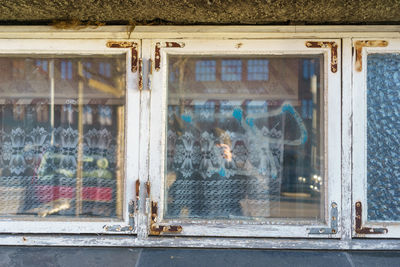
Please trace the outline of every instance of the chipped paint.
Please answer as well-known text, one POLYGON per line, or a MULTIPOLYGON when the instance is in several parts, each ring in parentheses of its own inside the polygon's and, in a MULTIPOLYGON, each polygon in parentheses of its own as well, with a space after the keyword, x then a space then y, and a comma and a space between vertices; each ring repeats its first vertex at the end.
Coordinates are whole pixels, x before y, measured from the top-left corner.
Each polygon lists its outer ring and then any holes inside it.
POLYGON ((147 196, 150 196, 150 188, 151 190, 150 185, 150 181, 147 181, 146 184, 146 188, 147 196))
POLYGON ((161 52, 160 54, 161 47, 172 48, 183 48, 185 45, 185 43, 181 42, 165 42, 165 44, 163 47, 160 42, 157 42, 155 46, 155 70, 158 71, 160 70, 161 58, 161 52))
POLYGON ((331 70, 334 74, 335 73, 337 72, 338 58, 338 54, 337 50, 338 46, 336 42, 318 41, 308 41, 307 40, 306 45, 308 48, 330 48, 331 50, 331 70))
POLYGON ((134 42, 122 41, 108 41, 106 44, 107 47, 112 48, 131 48, 131 70, 134 74, 137 71, 138 67, 138 44, 134 42))
POLYGON ((388 229, 386 228, 379 228, 363 227, 362 224, 362 203, 359 201, 357 201, 355 207, 356 212, 355 223, 355 232, 360 235, 371 234, 384 234, 388 233, 388 229))
POLYGON ((365 47, 387 47, 388 45, 388 41, 382 40, 359 40, 355 42, 356 57, 355 66, 357 71, 360 72, 362 71, 362 48, 365 47))

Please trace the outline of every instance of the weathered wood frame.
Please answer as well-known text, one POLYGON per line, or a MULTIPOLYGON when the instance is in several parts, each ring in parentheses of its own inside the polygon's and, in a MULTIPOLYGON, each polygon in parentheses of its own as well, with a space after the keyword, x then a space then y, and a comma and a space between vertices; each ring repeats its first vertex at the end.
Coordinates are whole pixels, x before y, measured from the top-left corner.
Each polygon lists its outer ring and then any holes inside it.
MULTIPOLYGON (((290 249, 367 250, 400 250, 400 242, 396 239, 365 240, 352 238, 352 232, 354 227, 352 209, 352 168, 353 108, 352 71, 353 67, 352 38, 359 38, 364 40, 394 38, 400 38, 400 26, 381 26, 376 26, 138 26, 130 33, 130 26, 111 26, 78 30, 60 30, 45 26, 0 26, 0 39, 12 39, 24 41, 38 38, 56 40, 132 40, 131 38, 140 39, 143 54, 151 55, 151 38, 180 39, 215 39, 219 40, 228 39, 299 39, 303 38, 308 40, 329 38, 336 38, 341 39, 342 53, 338 55, 342 60, 342 83, 341 146, 342 165, 341 186, 341 234, 339 239, 257 238, 170 237, 148 237, 148 229, 147 224, 148 218, 149 202, 144 201, 140 202, 140 212, 138 218, 138 236, 116 235, 99 235, 85 234, 75 235, 65 234, 61 235, 49 234, 8 234, 4 232, 0 237, 0 245, 53 246, 108 246, 131 247, 194 247, 227 248, 290 249)), ((140 114, 140 143, 142 148, 149 144, 149 115, 142 110, 140 114)), ((140 149, 140 158, 139 179, 147 182, 148 174, 148 154, 145 149, 140 149)), ((140 100, 140 106, 143 107, 150 104, 151 91, 143 89, 140 100)), ((146 199, 145 184, 141 183, 140 198, 146 199)))
MULTIPOLYGON (((134 199, 134 180, 138 175, 139 119, 140 112, 139 105, 139 93, 136 86, 137 74, 133 73, 130 68, 131 64, 131 50, 126 48, 118 49, 109 48, 106 46, 107 40, 73 40, 51 39, 0 39, 0 54, 3 55, 60 55, 64 54, 73 55, 125 55, 126 59, 126 91, 125 134, 130 138, 125 138, 124 142, 125 150, 125 170, 123 200, 123 220, 109 219, 85 219, 73 218, 69 219, 55 218, 48 219, 34 218, 23 216, 16 216, 9 218, 0 219, 0 233, 67 233, 71 234, 92 233, 116 233, 105 228, 108 226, 117 229, 119 224, 121 227, 129 225, 129 211, 128 206, 129 200, 134 199)), ((127 233, 133 233, 136 231, 124 231, 127 233)))
POLYGON ((400 222, 372 222, 367 220, 368 209, 367 186, 367 58, 368 54, 400 53, 400 39, 386 38, 357 39, 352 40, 355 53, 352 64, 353 74, 353 105, 354 109, 353 118, 353 196, 352 204, 353 214, 353 223, 354 227, 353 232, 353 237, 370 238, 400 238, 400 222), (361 212, 361 218, 357 218, 357 207, 361 212), (357 227, 357 219, 361 221, 361 227, 357 227))
MULTIPOLYGON (((150 164, 149 178, 151 186, 150 201, 158 203, 158 211, 155 224, 167 226, 182 226, 182 231, 178 233, 160 233, 167 234, 197 236, 231 236, 254 237, 296 237, 319 238, 325 237, 338 238, 341 234, 335 230, 327 234, 310 234, 310 228, 330 228, 331 219, 331 203, 336 202, 339 207, 339 218, 341 201, 340 197, 341 161, 341 151, 338 145, 341 141, 340 115, 341 111, 340 99, 341 93, 341 82, 340 67, 333 72, 332 68, 333 64, 340 64, 340 58, 337 63, 335 59, 336 52, 340 53, 340 40, 298 39, 287 40, 283 39, 255 40, 203 40, 184 39, 184 46, 178 48, 161 45, 160 51, 161 66, 159 71, 153 71, 152 80, 152 88, 150 130, 150 148, 149 152, 150 164), (323 72, 324 110, 324 157, 325 161, 324 168, 324 189, 325 195, 320 196, 324 199, 324 223, 317 224, 305 221, 299 222, 295 220, 285 219, 268 220, 262 223, 256 223, 249 221, 236 221, 188 220, 163 220, 164 206, 165 160, 167 93, 167 84, 168 70, 167 59, 168 55, 280 55, 315 55, 322 54, 324 58, 323 72), (309 48, 309 43, 315 43, 316 47, 309 48)), ((159 44, 164 44, 166 40, 152 40, 152 48, 159 44)), ((156 61, 157 54, 150 55, 156 61)), ((171 40, 175 43, 182 40, 171 40)), ((153 234, 150 228, 149 234, 153 234)))

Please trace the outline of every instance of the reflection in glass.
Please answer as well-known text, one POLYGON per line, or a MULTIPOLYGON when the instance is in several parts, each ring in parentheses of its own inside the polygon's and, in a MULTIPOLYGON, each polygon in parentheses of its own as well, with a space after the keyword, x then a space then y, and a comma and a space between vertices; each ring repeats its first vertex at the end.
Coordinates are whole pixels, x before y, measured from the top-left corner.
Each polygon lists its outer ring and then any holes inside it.
POLYGON ((167 132, 166 193, 165 218, 248 219, 261 220, 267 218, 292 218, 312 220, 321 220, 323 216, 324 161, 323 118, 324 113, 321 69, 323 57, 315 56, 301 57, 222 57, 170 56, 168 60, 169 72, 175 73, 175 79, 168 81, 168 119, 167 132), (197 62, 216 62, 211 68, 215 76, 215 80, 197 80, 198 67, 205 68, 197 62))
POLYGON ((58 57, 50 56, 32 57, 22 56, 18 57, 4 56, 0 58, 0 135, 1 141, 0 172, 0 214, 4 216, 8 215, 32 215, 44 217, 65 216, 88 217, 121 217, 122 207, 124 121, 125 89, 125 63, 124 56, 68 56, 58 57))
POLYGON ((368 220, 379 221, 400 221, 400 54, 372 54, 367 56, 367 176, 368 220))

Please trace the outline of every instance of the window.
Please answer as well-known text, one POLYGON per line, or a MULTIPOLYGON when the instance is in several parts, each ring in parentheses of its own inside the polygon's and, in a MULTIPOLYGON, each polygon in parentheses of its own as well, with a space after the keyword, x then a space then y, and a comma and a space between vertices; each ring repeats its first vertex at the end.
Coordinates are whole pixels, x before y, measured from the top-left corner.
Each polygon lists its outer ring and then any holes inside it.
POLYGON ((376 41, 367 43, 359 40, 354 41, 356 46, 365 45, 360 52, 358 60, 354 66, 354 95, 360 108, 354 110, 354 123, 355 127, 354 136, 354 171, 355 175, 353 183, 354 193, 354 206, 359 217, 359 223, 354 232, 355 236, 387 238, 400 237, 400 203, 399 194, 400 190, 399 137, 399 117, 400 103, 399 99, 400 81, 400 53, 398 40, 389 39, 385 41, 376 41), (365 231, 368 235, 362 235, 365 231))
POLYGON ((216 62, 212 60, 198 60, 200 61, 196 61, 196 67, 195 69, 196 79, 194 80, 199 81, 215 81, 216 77, 215 78, 216 72, 216 62))
POLYGON ((221 63, 221 80, 224 81, 239 81, 241 80, 242 72, 242 61, 240 60, 222 60, 221 63))
MULTIPOLYGON (((125 186, 135 183, 126 178, 135 171, 126 166, 126 156, 135 155, 129 148, 133 142, 126 139, 126 134, 130 132, 135 135, 125 124, 130 121, 133 127, 136 123, 126 119, 127 98, 131 95, 127 89, 127 81, 133 75, 125 70, 130 62, 129 50, 104 50, 105 46, 97 47, 89 42, 91 54, 81 53, 80 46, 73 42, 67 44, 55 41, 60 46, 59 50, 41 48, 38 54, 34 44, 31 48, 28 42, 22 42, 19 49, 2 49, 0 60, 2 68, 0 79, 1 170, 0 179, 0 231, 5 232, 97 233, 108 232, 107 227, 129 225, 128 199, 132 199, 132 191, 125 186), (13 224, 8 223, 11 217, 13 224)), ((134 228, 124 232, 130 233, 134 228)))
MULTIPOLYGON (((283 236, 310 237, 310 228, 330 228, 331 206, 340 204, 340 188, 333 182, 340 177, 340 172, 335 171, 335 165, 340 163, 340 152, 332 145, 339 137, 329 134, 340 128, 340 122, 335 118, 335 114, 340 114, 340 105, 333 104, 340 100, 340 93, 333 93, 340 80, 340 71, 331 72, 330 49, 309 49, 301 39, 282 49, 278 40, 245 42, 247 48, 237 52, 234 41, 209 41, 210 51, 206 46, 200 49, 194 45, 195 41, 185 39, 185 47, 162 48, 161 58, 169 62, 167 67, 153 73, 152 93, 161 96, 151 99, 152 115, 150 127, 150 176, 152 205, 157 205, 157 217, 153 220, 154 228, 158 225, 178 225, 182 228, 181 235, 242 236, 283 236), (215 74, 213 83, 196 83, 199 79, 200 66, 206 66, 205 62, 214 62, 208 70, 215 74), (165 79, 178 63, 184 71, 179 74, 179 83, 165 79), (315 69, 311 76, 303 77, 305 62, 313 62, 315 69), (306 114, 302 117, 303 105, 306 101, 306 114), (216 51, 217 44, 224 48, 216 51), (250 50, 258 56, 248 55, 250 50), (247 72, 243 81, 243 69, 247 72), (326 100, 334 105, 326 106, 326 100), (271 50, 265 51, 266 45, 271 50)), ((336 237, 337 232, 330 233, 324 237, 336 237)))
POLYGON ((276 29, 266 28, 221 34, 220 28, 201 29, 197 32, 184 27, 160 34, 138 26, 142 31, 132 33, 134 40, 127 39, 125 31, 114 28, 78 31, 46 32, 38 40, 27 32, 9 33, 0 42, 0 222, 0 244, 32 244, 122 246, 192 246, 321 249, 400 249, 399 152, 399 135, 400 41, 390 36, 397 28, 377 33, 368 28, 359 33, 356 27, 345 28, 343 33, 329 26, 319 33, 314 27, 276 29), (20 239, 25 232, 35 239, 20 239))
POLYGON ((269 61, 264 59, 265 60, 259 59, 252 59, 247 61, 247 66, 248 70, 247 71, 247 80, 250 81, 267 81, 269 77, 269 69, 268 64, 269 66, 269 61))

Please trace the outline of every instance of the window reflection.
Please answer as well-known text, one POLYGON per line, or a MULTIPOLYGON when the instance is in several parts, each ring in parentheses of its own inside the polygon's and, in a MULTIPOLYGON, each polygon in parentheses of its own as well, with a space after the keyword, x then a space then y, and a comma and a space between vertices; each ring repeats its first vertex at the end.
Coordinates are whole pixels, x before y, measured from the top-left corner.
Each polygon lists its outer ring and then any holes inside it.
POLYGON ((319 57, 242 57, 234 58, 214 57, 170 56, 169 61, 170 70, 178 75, 180 79, 168 80, 168 120, 166 182, 166 218, 248 219, 283 218, 321 220, 323 216, 323 186, 324 180, 323 109, 323 92, 320 86, 322 78, 320 68, 323 59, 319 57), (215 61, 216 80, 213 82, 197 80, 198 62, 215 61), (305 65, 308 69, 308 76, 303 76, 305 65), (181 68, 174 68, 179 63, 181 68))
POLYGON ((124 56, 79 57, 75 56, 59 58, 55 57, 32 58, 31 57, 0 57, 0 126, 1 149, 0 166, 0 215, 34 215, 43 217, 56 216, 99 217, 116 217, 121 218, 122 214, 124 119, 125 91, 125 61, 124 56))
POLYGON ((269 61, 264 59, 252 59, 247 61, 247 69, 248 67, 247 75, 247 80, 252 81, 267 81, 269 76, 269 69, 268 67, 269 61))
POLYGON ((221 65, 221 80, 224 81, 239 81, 241 80, 242 70, 242 61, 240 60, 222 60, 221 65))
POLYGON ((215 81, 216 77, 216 62, 213 60, 201 60, 196 62, 196 81, 215 81))

